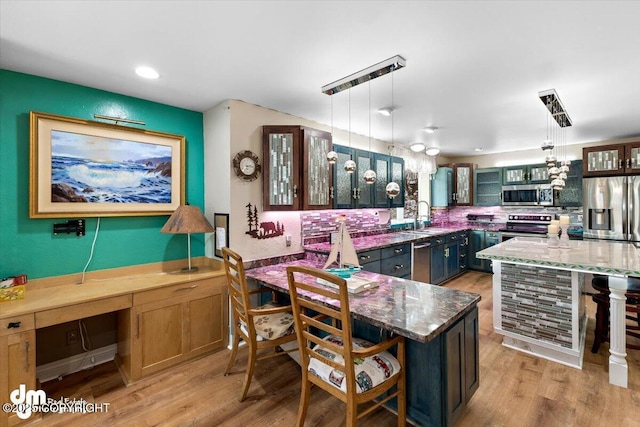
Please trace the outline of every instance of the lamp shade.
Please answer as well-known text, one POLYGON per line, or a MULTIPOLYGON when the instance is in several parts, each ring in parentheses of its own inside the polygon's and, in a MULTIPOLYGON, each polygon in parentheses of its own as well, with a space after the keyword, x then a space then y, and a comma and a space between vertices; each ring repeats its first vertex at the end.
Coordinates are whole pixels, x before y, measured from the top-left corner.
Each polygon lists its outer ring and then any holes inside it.
POLYGON ((214 232, 214 228, 209 222, 197 206, 185 205, 180 205, 174 212, 167 221, 161 230, 162 233, 182 234, 197 233, 205 233, 214 232))

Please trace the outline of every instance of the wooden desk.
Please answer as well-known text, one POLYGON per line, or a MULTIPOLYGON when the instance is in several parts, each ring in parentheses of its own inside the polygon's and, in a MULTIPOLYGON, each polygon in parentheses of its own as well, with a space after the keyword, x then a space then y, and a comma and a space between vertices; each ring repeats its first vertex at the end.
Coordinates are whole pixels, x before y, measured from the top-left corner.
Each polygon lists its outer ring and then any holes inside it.
MULTIPOLYGON (((154 373, 199 356, 226 347, 228 336, 228 311, 226 278, 219 262, 212 260, 206 265, 201 265, 199 271, 187 274, 179 272, 182 262, 159 263, 86 273, 84 284, 79 284, 80 274, 35 280, 27 283, 26 299, 0 304, 0 403, 10 403, 9 393, 23 383, 28 390, 36 390, 35 341, 36 329, 110 312, 118 312, 118 350, 116 362, 127 384, 154 373)), ((21 420, 0 411, 0 427, 17 425, 21 420)))

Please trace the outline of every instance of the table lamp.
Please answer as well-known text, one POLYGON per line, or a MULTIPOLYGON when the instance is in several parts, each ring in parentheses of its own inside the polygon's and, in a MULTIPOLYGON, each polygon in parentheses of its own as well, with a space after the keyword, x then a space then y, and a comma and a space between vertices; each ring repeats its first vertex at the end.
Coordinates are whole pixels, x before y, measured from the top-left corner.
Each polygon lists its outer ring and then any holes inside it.
POLYGON ((161 230, 162 233, 183 234, 187 234, 188 244, 188 268, 183 268, 181 272, 193 272, 198 270, 197 266, 192 267, 191 260, 191 252, 190 237, 191 233, 204 233, 213 232, 214 228, 205 217, 201 211, 197 206, 185 205, 180 205, 169 218, 161 230))

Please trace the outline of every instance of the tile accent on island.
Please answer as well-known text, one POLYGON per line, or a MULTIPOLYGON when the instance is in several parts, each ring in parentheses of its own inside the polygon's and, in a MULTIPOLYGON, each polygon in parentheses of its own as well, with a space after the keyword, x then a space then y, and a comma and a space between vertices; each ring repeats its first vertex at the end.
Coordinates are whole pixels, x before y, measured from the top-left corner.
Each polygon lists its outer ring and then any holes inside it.
MULTIPOLYGON (((515 265, 504 263, 502 267, 502 290, 501 294, 502 312, 502 329, 508 331, 569 348, 573 346, 572 321, 572 279, 571 271, 550 269, 540 267, 524 265, 515 265)), ((583 307, 585 303, 581 301, 578 306, 583 307)))

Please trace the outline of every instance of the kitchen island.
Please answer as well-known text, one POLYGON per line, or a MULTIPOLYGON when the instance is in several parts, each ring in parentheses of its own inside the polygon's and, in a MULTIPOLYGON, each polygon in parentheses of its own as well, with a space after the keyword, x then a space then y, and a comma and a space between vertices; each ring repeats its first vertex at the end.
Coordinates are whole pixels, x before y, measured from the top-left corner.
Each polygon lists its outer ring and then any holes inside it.
POLYGON ((549 248, 546 239, 516 238, 478 252, 476 257, 493 260, 493 318, 495 332, 504 335, 503 345, 578 368, 582 366, 586 328, 586 313, 583 289, 585 273, 609 275, 611 310, 611 331, 609 369, 610 383, 627 388, 628 368, 626 360, 624 313, 626 282, 627 276, 640 276, 640 253, 631 243, 597 240, 569 241, 569 248, 549 248))
MULTIPOLYGON (((415 425, 426 426, 450 426, 454 423, 479 385, 478 344, 478 319, 477 304, 480 299, 479 295, 370 272, 362 271, 357 275, 378 281, 378 287, 350 296, 349 303, 354 322, 353 333, 376 343, 387 334, 392 333, 406 337, 407 394, 407 408, 408 420, 415 425)), ((301 260, 247 270, 247 277, 275 290, 284 298, 288 297, 286 267, 290 265, 323 266, 315 260, 301 260)), ((320 300, 324 304, 336 308, 337 300, 320 300)))

